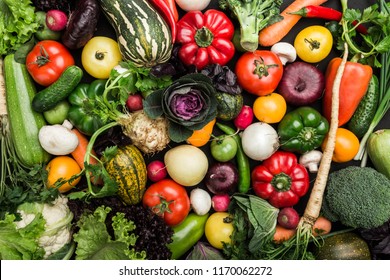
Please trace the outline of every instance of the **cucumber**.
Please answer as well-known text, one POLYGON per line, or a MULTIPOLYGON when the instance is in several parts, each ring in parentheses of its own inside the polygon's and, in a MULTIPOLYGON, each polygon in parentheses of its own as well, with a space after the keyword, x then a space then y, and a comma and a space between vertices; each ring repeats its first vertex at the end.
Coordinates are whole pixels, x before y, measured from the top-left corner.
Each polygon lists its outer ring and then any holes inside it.
POLYGON ((355 134, 359 138, 363 137, 367 131, 375 115, 377 108, 379 104, 379 81, 376 75, 372 75, 368 88, 364 96, 358 106, 352 117, 347 124, 347 128, 355 134))
POLYGON ((66 99, 79 83, 83 76, 83 72, 81 68, 75 65, 73 65, 66 68, 58 79, 54 83, 37 93, 34 97, 32 101, 32 108, 37 112, 43 112, 49 110, 53 108, 60 102, 66 99))
POLYGON ((9 121, 11 135, 18 159, 24 166, 31 167, 37 164, 45 163, 50 159, 50 155, 41 147, 38 137, 38 133, 41 127, 46 125, 43 115, 34 111, 31 106, 32 100, 37 91, 36 90, 34 82, 28 72, 25 64, 17 63, 14 59, 14 55, 10 54, 4 58, 4 70, 6 93, 6 103, 9 121))

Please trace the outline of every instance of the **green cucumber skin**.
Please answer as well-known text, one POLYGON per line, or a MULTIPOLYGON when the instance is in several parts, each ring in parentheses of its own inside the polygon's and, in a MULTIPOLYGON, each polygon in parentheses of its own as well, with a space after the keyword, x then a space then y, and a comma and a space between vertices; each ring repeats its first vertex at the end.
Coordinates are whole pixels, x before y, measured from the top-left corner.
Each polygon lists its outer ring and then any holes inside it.
POLYGON ((47 163, 51 156, 41 147, 38 137, 39 130, 43 126, 47 124, 42 114, 34 111, 31 106, 32 100, 36 93, 35 85, 24 64, 17 63, 14 59, 14 55, 10 54, 4 58, 4 69, 6 92, 7 109, 12 139, 19 160, 27 167, 32 167, 37 164, 47 163))
POLYGON ((382 129, 373 132, 370 136, 367 141, 367 153, 371 161, 374 166, 378 171, 386 176, 390 179, 390 129, 382 129))
POLYGON ((348 123, 347 127, 351 131, 359 138, 363 137, 370 125, 375 115, 377 108, 379 104, 379 81, 377 76, 373 75, 371 79, 366 93, 360 103, 354 114, 348 123))
POLYGON ((79 66, 73 65, 66 68, 59 78, 54 83, 37 93, 34 97, 32 101, 32 108, 37 112, 43 112, 49 110, 53 108, 60 102, 66 99, 74 89, 78 85, 81 80, 83 76, 83 71, 79 66))

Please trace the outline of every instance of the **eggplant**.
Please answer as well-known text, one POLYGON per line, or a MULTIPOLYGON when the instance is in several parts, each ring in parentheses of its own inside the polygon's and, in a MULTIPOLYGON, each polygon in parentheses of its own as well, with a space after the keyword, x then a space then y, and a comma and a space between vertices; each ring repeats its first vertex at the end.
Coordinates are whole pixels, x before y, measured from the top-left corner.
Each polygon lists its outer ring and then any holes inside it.
POLYGON ((74 11, 70 15, 66 29, 62 37, 62 43, 68 48, 73 50, 78 49, 84 46, 93 36, 96 30, 101 11, 97 0, 80 0, 77 4, 74 11))

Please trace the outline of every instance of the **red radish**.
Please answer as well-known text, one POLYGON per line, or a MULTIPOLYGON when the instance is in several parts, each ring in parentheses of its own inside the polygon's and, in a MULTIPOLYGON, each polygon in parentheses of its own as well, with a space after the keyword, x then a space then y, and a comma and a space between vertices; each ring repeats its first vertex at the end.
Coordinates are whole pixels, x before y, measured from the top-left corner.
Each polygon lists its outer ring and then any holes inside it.
POLYGON ((294 208, 290 207, 286 207, 282 209, 281 209, 278 215, 277 220, 279 225, 287 229, 294 229, 297 227, 300 220, 300 217, 298 213, 294 208))
POLYGON ((217 194, 212 197, 212 208, 217 212, 224 212, 228 210, 228 207, 230 203, 230 196, 227 194, 217 194))
POLYGON ((236 127, 240 130, 243 130, 251 124, 253 120, 254 116, 253 110, 250 106, 246 105, 244 105, 241 110, 240 112, 234 120, 234 123, 236 127))
POLYGON ((157 160, 150 162, 147 166, 147 175, 150 181, 155 182, 159 181, 167 177, 167 173, 165 165, 162 161, 158 160, 157 160))
POLYGON ((132 94, 131 96, 130 94, 126 101, 126 105, 130 112, 134 112, 143 109, 143 102, 142 104, 143 99, 141 94, 132 94))
POLYGON ((46 24, 49 29, 53 31, 60 31, 64 29, 66 27, 68 19, 67 15, 62 11, 60 10, 49 10, 46 15, 46 24))

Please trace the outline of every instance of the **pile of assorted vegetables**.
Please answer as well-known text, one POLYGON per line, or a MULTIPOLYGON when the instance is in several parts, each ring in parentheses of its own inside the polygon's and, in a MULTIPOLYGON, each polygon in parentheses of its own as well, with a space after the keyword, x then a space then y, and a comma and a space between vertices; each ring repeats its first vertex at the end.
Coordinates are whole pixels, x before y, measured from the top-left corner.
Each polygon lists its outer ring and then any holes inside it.
POLYGON ((390 105, 390 4, 383 0, 360 3, 359 7, 346 0, 245 1, 239 0, 200 1, 170 0, 128 0, 30 1, 0 0, 0 122, 1 158, 0 193, 0 260, 56 259, 97 260, 180 259, 196 260, 225 259, 388 259, 390 254, 390 130, 385 118, 390 105))

